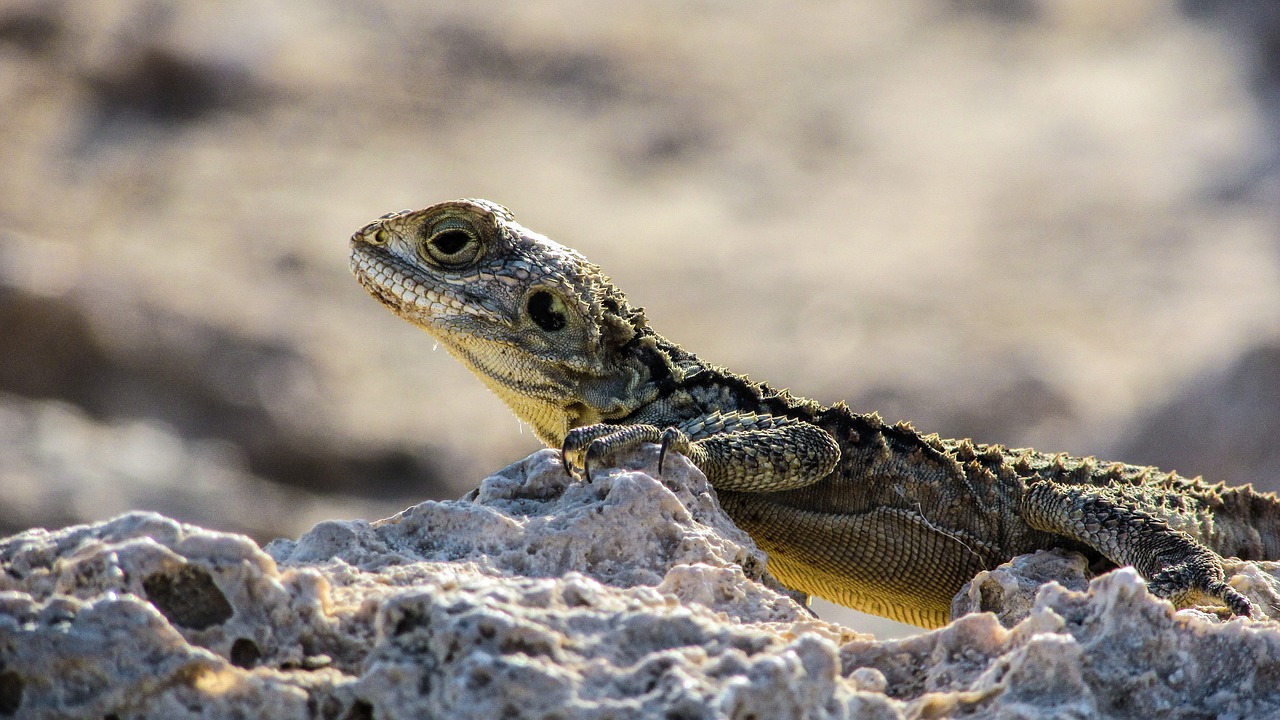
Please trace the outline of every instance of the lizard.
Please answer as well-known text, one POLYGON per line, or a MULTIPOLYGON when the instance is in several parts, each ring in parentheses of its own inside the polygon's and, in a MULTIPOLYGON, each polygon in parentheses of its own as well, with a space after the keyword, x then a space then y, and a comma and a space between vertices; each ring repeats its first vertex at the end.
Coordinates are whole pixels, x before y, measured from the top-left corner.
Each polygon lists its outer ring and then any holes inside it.
POLYGON ((641 443, 659 444, 659 474, 669 453, 681 453, 705 474, 726 513, 767 553, 767 571, 791 590, 928 629, 947 623, 954 594, 974 576, 1022 554, 1057 547, 1079 550, 1101 564, 1136 567, 1153 594, 1180 605, 1210 601, 1241 617, 1253 615, 1253 604, 1226 581, 1222 558, 1280 559, 1280 498, 1248 487, 1229 487, 1152 468, 922 434, 908 423, 887 424, 875 413, 856 413, 844 403, 827 406, 711 364, 657 333, 607 276, 580 253, 518 224, 509 209, 487 200, 466 199, 384 215, 352 234, 350 266, 360 285, 395 314, 424 329, 478 377, 549 447, 559 448, 568 474, 590 481, 592 468, 641 443))

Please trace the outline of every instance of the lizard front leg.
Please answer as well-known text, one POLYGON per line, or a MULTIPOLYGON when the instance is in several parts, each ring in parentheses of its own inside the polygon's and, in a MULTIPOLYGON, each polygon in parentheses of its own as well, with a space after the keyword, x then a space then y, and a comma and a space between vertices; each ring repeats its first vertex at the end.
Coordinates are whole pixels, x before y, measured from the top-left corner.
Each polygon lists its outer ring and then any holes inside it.
POLYGON ((1031 485, 1022 496, 1020 511, 1023 518, 1033 528, 1067 537, 1087 545, 1118 565, 1132 565, 1146 578, 1151 593, 1181 603, 1193 590, 1220 600, 1237 616, 1252 615, 1252 604, 1239 592, 1227 585, 1219 556, 1187 534, 1171 527, 1163 519, 1135 507, 1120 493, 1095 486, 1064 485, 1046 480, 1031 485))
POLYGON ((750 413, 713 413, 661 429, 654 425, 623 425, 597 424, 570 430, 561 450, 569 474, 575 474, 575 460, 579 459, 583 474, 589 479, 590 467, 617 453, 647 442, 661 443, 659 472, 667 452, 679 452, 691 460, 717 489, 750 492, 772 492, 799 488, 817 482, 833 470, 840 457, 839 446, 831 435, 817 426, 790 418, 750 413))

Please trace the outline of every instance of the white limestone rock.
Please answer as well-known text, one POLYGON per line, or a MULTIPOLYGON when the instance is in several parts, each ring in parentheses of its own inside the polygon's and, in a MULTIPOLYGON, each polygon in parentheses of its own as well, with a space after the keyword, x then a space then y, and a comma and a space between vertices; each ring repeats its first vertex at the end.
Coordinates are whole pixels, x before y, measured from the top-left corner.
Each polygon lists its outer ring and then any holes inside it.
MULTIPOLYGON (((924 717, 969 716, 997 718, 1057 717, 1264 718, 1280 717, 1280 630, 1276 623, 1237 619, 1226 622, 1196 610, 1174 611, 1173 606, 1147 593, 1145 582, 1129 567, 1096 578, 1085 592, 1070 590, 1055 582, 1041 587, 1029 615, 1011 629, 1003 627, 993 612, 967 615, 936 631, 908 639, 882 642, 855 640, 840 648, 843 674, 873 668, 885 676, 887 692, 924 717)), ((1280 563, 1265 563, 1272 575, 1280 575, 1280 563)))
POLYGON ((1004 627, 1012 627, 1026 618, 1033 609, 1039 589, 1049 582, 1056 582, 1067 588, 1078 591, 1087 590, 1089 582, 1089 570, 1086 558, 1081 553, 1056 549, 1020 556, 989 571, 982 571, 969 581, 953 599, 951 613, 953 618, 981 612, 993 612, 1004 627))
MULTIPOLYGON (((1079 553, 1061 549, 1053 549, 1016 557, 992 570, 980 572, 952 599, 952 618, 980 612, 994 612, 1004 627, 1012 627, 1027 618, 1035 609, 1041 592, 1049 582, 1077 591, 1087 591, 1092 573, 1085 557, 1079 553)), ((1223 564, 1226 575, 1233 587, 1253 602, 1255 619, 1280 619, 1280 562, 1255 562, 1227 559, 1223 564)), ((1203 608, 1191 607, 1181 612, 1200 613, 1225 618, 1229 617, 1227 610, 1220 603, 1203 608)))
MULTIPOLYGON (((760 583, 764 557, 720 511, 702 474, 676 457, 661 480, 654 479, 655 450, 648 447, 585 483, 566 478, 553 451, 541 451, 487 479, 462 501, 423 503, 383 522, 327 521, 295 540, 279 540, 262 549, 243 536, 213 532, 142 512, 53 532, 33 530, 0 541, 0 717, 496 718, 755 718, 1037 717, 1153 714, 1175 717, 1263 717, 1280 714, 1280 633, 1274 624, 1180 612, 1151 597, 1133 572, 1111 573, 1081 592, 1050 584, 1040 589, 1024 620, 1007 630, 989 613, 973 614, 931 634, 881 643, 814 618, 792 600, 760 583)), ((1274 582, 1275 568, 1259 566, 1257 583, 1274 582)))

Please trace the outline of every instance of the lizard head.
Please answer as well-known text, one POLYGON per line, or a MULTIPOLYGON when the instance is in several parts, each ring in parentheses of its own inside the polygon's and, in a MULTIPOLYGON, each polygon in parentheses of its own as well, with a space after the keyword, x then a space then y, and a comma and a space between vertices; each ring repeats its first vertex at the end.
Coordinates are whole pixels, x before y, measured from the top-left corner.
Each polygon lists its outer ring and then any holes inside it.
POLYGON ((653 341, 641 308, 632 308, 604 274, 580 254, 518 224, 507 208, 484 200, 458 200, 418 210, 389 213, 360 229, 351 237, 351 268, 362 287, 396 314, 426 330, 488 386, 549 445, 559 445, 570 428, 623 417, 653 398, 653 355, 643 349, 653 341))

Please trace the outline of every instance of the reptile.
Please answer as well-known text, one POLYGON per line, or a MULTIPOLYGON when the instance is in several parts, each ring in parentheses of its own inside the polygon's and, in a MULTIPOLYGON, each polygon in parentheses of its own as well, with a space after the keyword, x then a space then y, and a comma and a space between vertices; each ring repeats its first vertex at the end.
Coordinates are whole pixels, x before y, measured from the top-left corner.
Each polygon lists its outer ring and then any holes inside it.
POLYGON ((591 469, 642 443, 659 444, 659 473, 669 453, 682 453, 706 475, 726 513, 767 553, 767 570, 788 589, 926 628, 947 623, 954 595, 974 576, 1022 554, 1057 547, 1079 550, 1105 567, 1131 565, 1145 578, 1152 593, 1180 605, 1208 602, 1245 617, 1255 613, 1251 601, 1227 583, 1222 558, 1280 559, 1280 498, 1245 487, 1230 487, 1151 468, 923 434, 907 423, 886 424, 876 413, 857 413, 843 403, 826 406, 707 362, 649 328, 642 308, 631 304, 598 267, 577 252, 520 225, 505 207, 485 200, 467 199, 383 215, 351 236, 351 269, 363 288, 398 316, 424 329, 468 368, 550 447, 560 448, 567 472, 590 482, 591 469))

